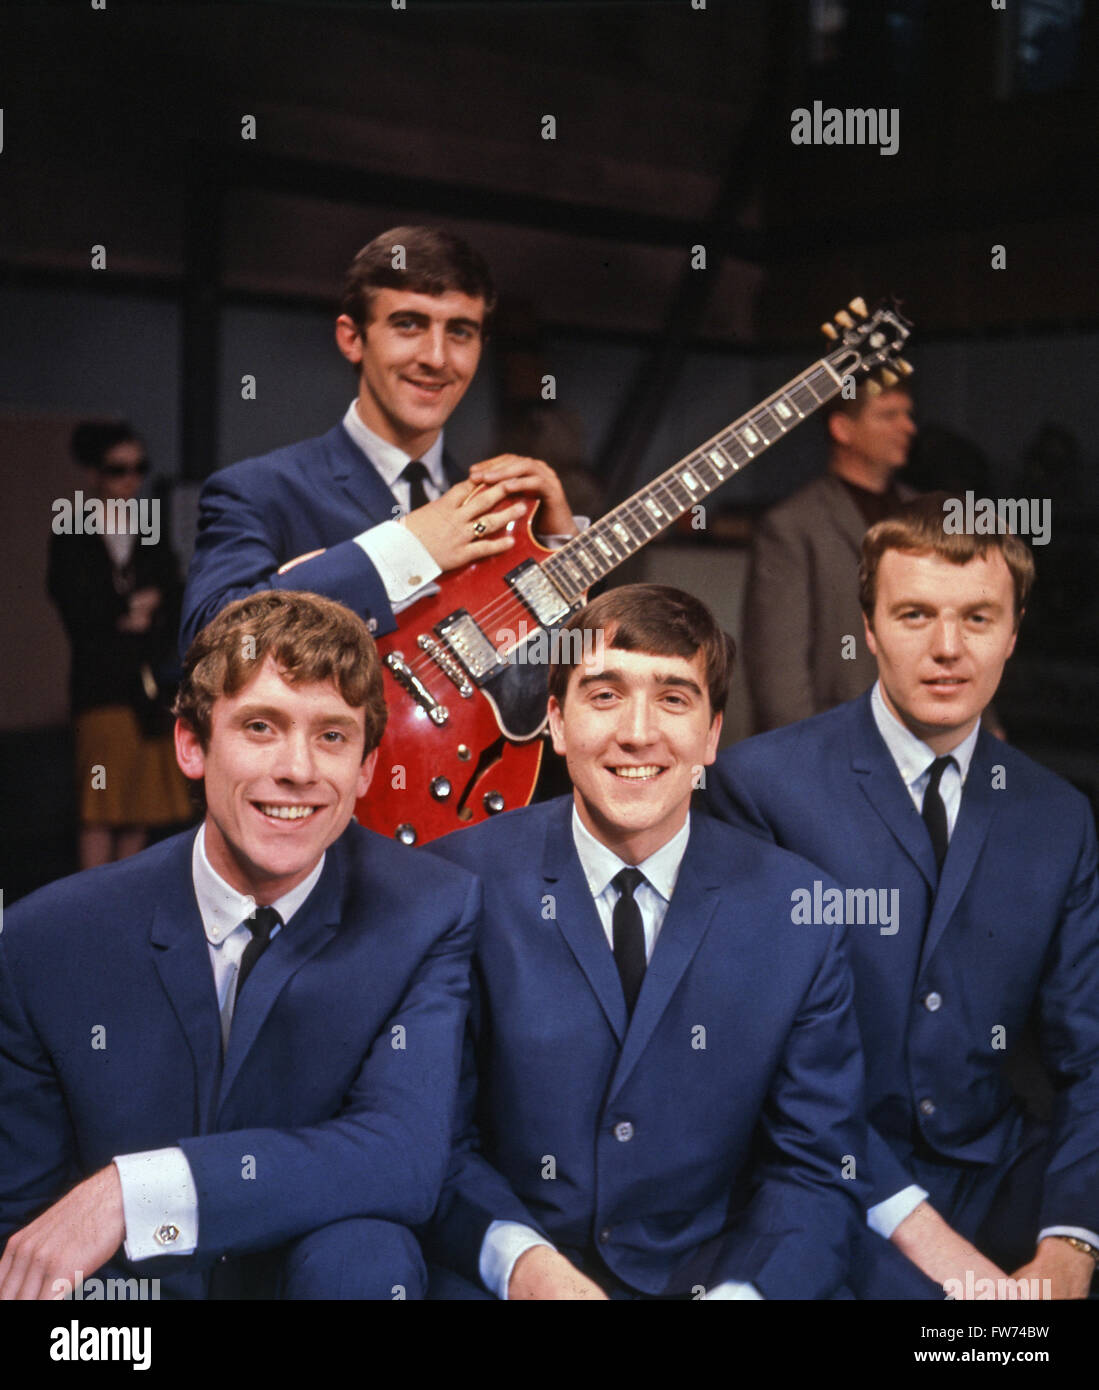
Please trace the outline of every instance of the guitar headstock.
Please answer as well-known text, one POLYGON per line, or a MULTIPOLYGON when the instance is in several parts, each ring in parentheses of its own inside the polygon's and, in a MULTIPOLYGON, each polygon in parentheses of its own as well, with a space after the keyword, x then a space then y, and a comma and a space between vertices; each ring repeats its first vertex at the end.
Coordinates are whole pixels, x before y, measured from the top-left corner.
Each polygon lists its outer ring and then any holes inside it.
POLYGON ((897 386, 902 379, 912 374, 914 367, 899 355, 912 330, 912 324, 900 313, 897 301, 882 303, 870 314, 862 297, 857 297, 821 327, 822 334, 838 345, 824 359, 837 374, 867 380, 867 391, 873 395, 897 386))

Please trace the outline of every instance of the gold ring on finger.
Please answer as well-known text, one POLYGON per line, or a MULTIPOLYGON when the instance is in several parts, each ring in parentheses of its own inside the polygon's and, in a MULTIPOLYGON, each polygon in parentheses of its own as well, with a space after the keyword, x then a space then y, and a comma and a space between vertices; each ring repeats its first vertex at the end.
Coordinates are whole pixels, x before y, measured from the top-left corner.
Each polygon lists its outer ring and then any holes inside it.
POLYGON ((480 520, 474 523, 472 528, 474 536, 477 538, 483 537, 487 530, 487 528, 484 522, 480 520))

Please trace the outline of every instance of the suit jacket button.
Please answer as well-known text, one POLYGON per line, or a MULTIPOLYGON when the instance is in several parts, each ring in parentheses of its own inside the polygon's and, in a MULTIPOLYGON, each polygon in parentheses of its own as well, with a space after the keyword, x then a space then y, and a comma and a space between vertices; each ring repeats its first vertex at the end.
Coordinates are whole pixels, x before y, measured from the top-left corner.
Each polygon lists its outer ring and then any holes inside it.
POLYGON ((937 1012, 941 1007, 943 1002, 941 994, 936 991, 931 991, 924 997, 923 1002, 925 1009, 930 1012, 937 1012))
POLYGON ((608 1227, 604 1227, 599 1231, 598 1239, 600 1244, 605 1244, 609 1242, 611 1238, 611 1229, 608 1227))
POLYGON ((614 1126, 613 1133, 615 1138, 622 1143, 628 1142, 634 1137, 634 1127, 632 1123, 628 1121, 620 1121, 614 1126))
POLYGON ((925 1097, 919 1101, 918 1108, 921 1114, 928 1117, 934 1114, 937 1108, 935 1102, 930 1098, 925 1097))
POLYGON ((377 619, 372 617, 373 618, 368 619, 366 625, 369 631, 372 633, 376 632, 378 627, 378 623, 377 619))
POLYGON ((178 1227, 171 1223, 165 1223, 158 1227, 154 1233, 154 1238, 159 1245, 166 1246, 173 1244, 180 1237, 180 1231, 178 1227))

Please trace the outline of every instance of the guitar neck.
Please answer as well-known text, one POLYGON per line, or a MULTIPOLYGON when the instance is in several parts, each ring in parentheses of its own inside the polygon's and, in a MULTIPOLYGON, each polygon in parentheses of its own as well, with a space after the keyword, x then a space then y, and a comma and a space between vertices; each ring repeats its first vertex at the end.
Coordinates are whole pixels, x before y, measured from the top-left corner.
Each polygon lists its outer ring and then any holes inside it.
POLYGON ((593 585, 682 516, 840 391, 843 375, 825 357, 670 468, 543 561, 542 567, 571 606, 593 585))

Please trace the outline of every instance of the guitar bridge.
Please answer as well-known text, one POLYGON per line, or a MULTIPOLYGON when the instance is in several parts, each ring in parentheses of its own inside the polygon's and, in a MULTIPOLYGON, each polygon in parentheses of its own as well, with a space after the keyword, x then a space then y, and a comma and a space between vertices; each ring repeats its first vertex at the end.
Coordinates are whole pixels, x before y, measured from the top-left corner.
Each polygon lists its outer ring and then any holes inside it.
POLYGON ((414 675, 399 652, 391 652, 385 656, 384 663, 396 680, 426 712, 430 720, 439 727, 445 725, 450 717, 447 707, 437 702, 420 680, 414 675))
POLYGON ((460 695, 467 700, 473 697, 474 690, 461 667, 440 645, 436 639, 426 634, 421 634, 418 638, 418 645, 436 664, 458 689, 460 695))

